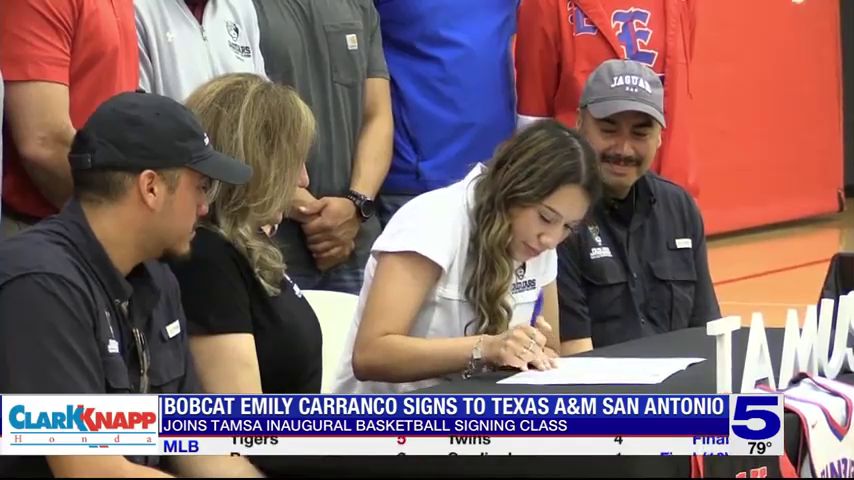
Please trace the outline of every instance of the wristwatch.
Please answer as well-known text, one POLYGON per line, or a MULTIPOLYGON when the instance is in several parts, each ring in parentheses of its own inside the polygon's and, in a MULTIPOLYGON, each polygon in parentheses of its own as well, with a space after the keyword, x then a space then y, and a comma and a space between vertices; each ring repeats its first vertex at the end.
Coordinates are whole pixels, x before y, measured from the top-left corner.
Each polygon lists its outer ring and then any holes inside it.
POLYGON ((374 200, 371 199, 365 195, 353 190, 349 190, 345 197, 354 203, 359 214, 363 222, 373 217, 375 214, 376 209, 374 200))

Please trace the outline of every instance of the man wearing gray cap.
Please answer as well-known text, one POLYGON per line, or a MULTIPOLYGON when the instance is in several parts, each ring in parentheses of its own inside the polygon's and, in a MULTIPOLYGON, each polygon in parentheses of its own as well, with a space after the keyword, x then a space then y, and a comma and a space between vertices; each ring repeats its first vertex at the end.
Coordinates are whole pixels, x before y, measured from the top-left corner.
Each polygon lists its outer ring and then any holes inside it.
POLYGON ((703 219, 691 196, 681 187, 648 171, 661 143, 662 129, 666 127, 662 85, 658 76, 644 64, 626 60, 607 60, 590 74, 581 98, 578 127, 600 156, 605 196, 591 211, 587 227, 567 239, 559 248, 558 285, 559 289, 562 353, 570 354, 668 331, 705 325, 707 321, 720 318, 720 311, 709 273, 703 219))

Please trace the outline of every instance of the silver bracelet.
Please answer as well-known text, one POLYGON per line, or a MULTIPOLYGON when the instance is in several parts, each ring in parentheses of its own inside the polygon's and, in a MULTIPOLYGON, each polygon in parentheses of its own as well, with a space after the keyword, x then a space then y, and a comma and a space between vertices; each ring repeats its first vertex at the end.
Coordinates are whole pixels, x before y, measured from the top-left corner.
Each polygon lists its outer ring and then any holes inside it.
POLYGON ((466 367, 462 372, 462 379, 467 380, 478 373, 481 373, 487 370, 487 366, 486 362, 483 358, 483 354, 482 347, 484 336, 481 334, 473 349, 469 361, 466 367))

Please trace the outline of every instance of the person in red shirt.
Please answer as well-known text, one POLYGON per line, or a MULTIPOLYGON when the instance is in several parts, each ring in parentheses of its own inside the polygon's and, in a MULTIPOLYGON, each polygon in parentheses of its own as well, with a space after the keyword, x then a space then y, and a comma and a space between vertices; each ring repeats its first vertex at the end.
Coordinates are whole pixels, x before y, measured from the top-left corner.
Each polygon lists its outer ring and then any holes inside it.
POLYGON ((139 74, 138 50, 132 0, 1 0, 0 5, 0 68, 3 72, 6 90, 2 196, 3 206, 0 224, 3 235, 7 236, 56 212, 70 197, 72 185, 67 155, 76 129, 82 126, 99 104, 116 94, 137 89, 139 74))
POLYGON ((588 75, 604 61, 617 58, 637 61, 645 64, 660 76, 665 89, 665 107, 667 126, 663 133, 662 146, 651 169, 678 184, 697 197, 699 190, 697 183, 697 161, 690 136, 692 111, 690 87, 696 0, 523 0, 519 8, 516 46, 517 102, 518 124, 520 128, 540 118, 554 118, 569 126, 576 126, 579 100, 588 75))

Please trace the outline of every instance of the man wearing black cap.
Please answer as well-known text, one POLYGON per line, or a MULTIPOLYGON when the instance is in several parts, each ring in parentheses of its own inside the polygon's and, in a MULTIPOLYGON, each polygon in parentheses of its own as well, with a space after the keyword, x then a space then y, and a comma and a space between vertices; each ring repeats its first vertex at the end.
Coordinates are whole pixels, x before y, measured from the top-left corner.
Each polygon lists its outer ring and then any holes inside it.
POLYGON ((592 208, 587 228, 571 236, 558 248, 559 259, 558 278, 562 349, 565 355, 658 333, 702 325, 721 316, 710 276, 702 216, 691 196, 679 186, 650 172, 650 166, 661 143, 662 130, 665 126, 663 88, 659 77, 648 67, 635 61, 609 60, 600 65, 588 78, 580 103, 578 127, 600 156, 605 195, 603 200, 592 208))
MULTIPOLYGON (((74 196, 61 212, 0 244, 0 392, 12 394, 191 393, 200 391, 188 352, 185 322, 177 281, 158 258, 188 255, 196 221, 207 212, 211 180, 237 184, 247 182, 253 173, 247 165, 214 151, 200 125, 185 107, 166 97, 140 93, 123 93, 103 103, 76 134, 69 155, 74 186, 74 196)), ((0 457, 0 474, 53 476, 147 476, 157 473, 158 457, 131 457, 54 456, 48 457, 0 457)), ((257 470, 240 457, 169 457, 171 470, 181 475, 258 475, 257 470)))

